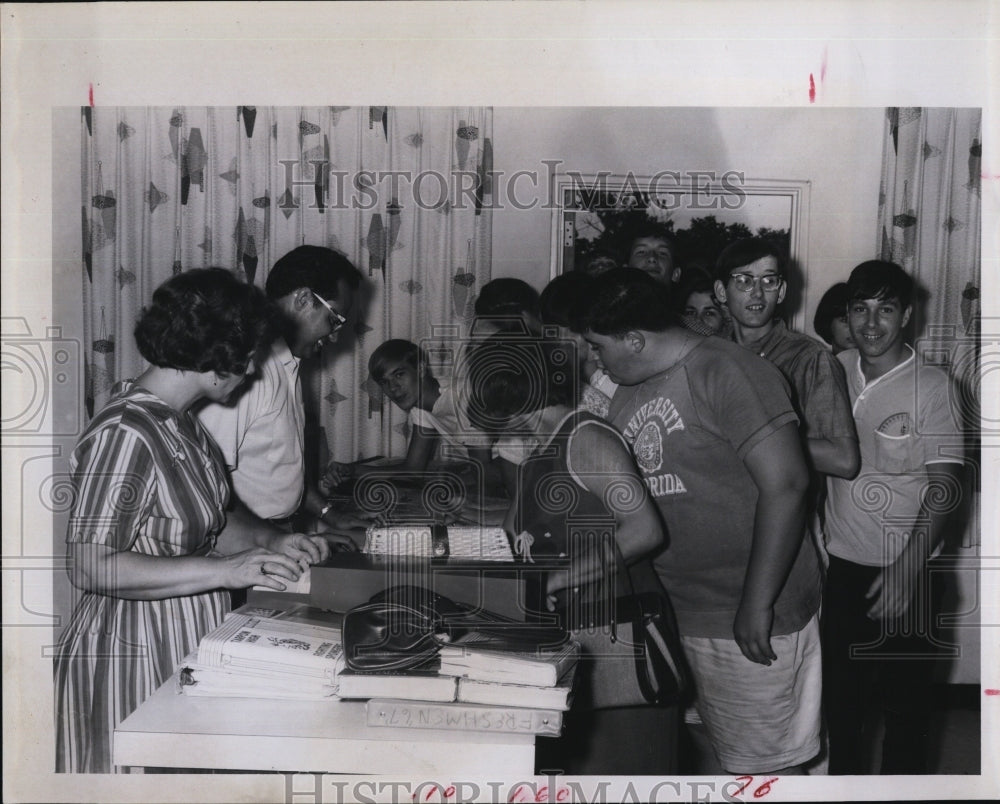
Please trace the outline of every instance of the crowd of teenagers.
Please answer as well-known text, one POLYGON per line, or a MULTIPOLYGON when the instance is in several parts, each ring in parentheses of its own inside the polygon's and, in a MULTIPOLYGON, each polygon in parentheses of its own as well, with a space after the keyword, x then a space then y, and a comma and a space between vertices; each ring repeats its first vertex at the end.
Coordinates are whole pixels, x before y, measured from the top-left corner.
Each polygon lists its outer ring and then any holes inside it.
POLYGON ((551 604, 565 605, 608 565, 573 542, 572 516, 602 516, 612 522, 616 547, 627 566, 644 569, 672 603, 695 691, 678 706, 568 713, 563 737, 538 741, 538 768, 604 774, 927 773, 930 686, 938 641, 933 628, 941 600, 933 569, 950 526, 947 510, 932 503, 960 481, 962 440, 952 410, 948 375, 917 363, 906 335, 916 296, 913 279, 892 262, 864 261, 822 297, 813 326, 827 344, 790 329, 781 315, 789 271, 783 250, 765 238, 738 240, 722 250, 713 266, 676 266, 671 242, 660 234, 640 234, 631 241, 626 265, 597 261, 554 278, 540 293, 516 278, 498 278, 481 288, 462 358, 448 377, 435 375, 426 350, 413 340, 387 339, 369 357, 369 373, 389 403, 406 412, 410 428, 406 454, 383 464, 330 462, 315 483, 306 482, 300 361, 317 353, 351 317, 361 275, 345 257, 322 247, 301 246, 275 262, 262 293, 219 268, 187 271, 161 285, 136 325, 136 340, 151 368, 123 386, 92 420, 71 457, 76 494, 67 537, 73 584, 82 592, 56 659, 57 770, 108 773, 113 728, 161 684, 229 608, 229 591, 258 583, 278 590, 338 545, 355 543, 367 522, 328 503, 327 494, 344 481, 376 471, 433 472, 444 456, 471 461, 498 478, 511 501, 504 523, 520 562, 569 555, 572 571, 551 576, 547 590, 551 604), (575 488, 573 515, 546 500, 547 478, 568 478, 575 488), (873 714, 884 731, 880 768, 872 766, 873 714), (311 534, 295 532, 302 511, 311 514, 311 534))

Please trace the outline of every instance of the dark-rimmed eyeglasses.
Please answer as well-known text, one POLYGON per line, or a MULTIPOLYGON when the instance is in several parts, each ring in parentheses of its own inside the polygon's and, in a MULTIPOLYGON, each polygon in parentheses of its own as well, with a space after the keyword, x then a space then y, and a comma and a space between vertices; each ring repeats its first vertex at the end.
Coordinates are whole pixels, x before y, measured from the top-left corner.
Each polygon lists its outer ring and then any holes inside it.
POLYGON ((767 274, 757 277, 749 273, 733 273, 728 277, 739 291, 746 292, 750 292, 758 283, 764 292, 773 292, 778 290, 784 280, 780 274, 767 274))
POLYGON ((321 296, 314 291, 311 291, 315 297, 328 311, 334 322, 334 329, 340 328, 346 323, 347 319, 337 311, 321 296))

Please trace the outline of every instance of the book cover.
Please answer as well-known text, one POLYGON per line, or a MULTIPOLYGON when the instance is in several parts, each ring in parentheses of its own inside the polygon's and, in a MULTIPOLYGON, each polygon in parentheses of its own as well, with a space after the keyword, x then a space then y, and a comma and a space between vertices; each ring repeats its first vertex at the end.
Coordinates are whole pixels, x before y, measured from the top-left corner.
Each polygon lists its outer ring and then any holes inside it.
POLYGON ((460 702, 504 706, 565 711, 569 709, 571 697, 573 668, 561 678, 556 686, 544 687, 498 682, 482 681, 466 678, 458 678, 456 701, 460 702))
POLYGON ((341 672, 338 679, 339 686, 338 693, 341 698, 357 698, 366 699, 377 698, 400 699, 433 702, 450 702, 456 699, 456 677, 439 675, 435 666, 433 669, 414 669, 396 672, 364 673, 353 671, 348 668, 341 672))
POLYGON ((460 703, 439 703, 386 699, 370 699, 366 705, 367 726, 474 731, 501 733, 521 733, 548 736, 557 736, 561 733, 562 721, 562 712, 557 710, 491 706, 460 703))
POLYGON ((555 686, 560 678, 578 662, 581 646, 575 642, 569 642, 557 648, 542 648, 517 650, 505 649, 505 643, 489 635, 471 632, 442 647, 439 654, 442 674, 453 675, 483 681, 495 681, 545 687, 555 686))
POLYGON ((340 629, 238 613, 231 615, 216 629, 204 637, 199 644, 196 661, 207 667, 222 668, 226 667, 262 670, 282 670, 294 674, 309 675, 334 679, 344 665, 340 629))

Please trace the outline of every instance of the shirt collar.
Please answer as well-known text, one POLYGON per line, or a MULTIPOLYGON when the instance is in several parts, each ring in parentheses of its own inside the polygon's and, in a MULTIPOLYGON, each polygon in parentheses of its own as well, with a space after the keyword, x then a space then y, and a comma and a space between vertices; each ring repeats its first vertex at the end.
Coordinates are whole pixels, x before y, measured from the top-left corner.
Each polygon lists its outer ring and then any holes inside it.
POLYGON ((771 328, 768 333, 755 340, 749 340, 743 343, 742 346, 765 357, 767 351, 784 337, 787 328, 785 322, 780 319, 775 319, 771 328))
POLYGON ((301 359, 294 356, 283 337, 278 336, 272 344, 271 351, 273 356, 284 366, 293 370, 297 370, 301 359))
POLYGON ((894 376, 915 360, 915 353, 912 347, 908 344, 903 344, 909 353, 906 358, 884 374, 869 382, 867 382, 861 366, 861 356, 860 351, 857 351, 855 365, 855 369, 860 388, 864 390, 877 384, 894 376))

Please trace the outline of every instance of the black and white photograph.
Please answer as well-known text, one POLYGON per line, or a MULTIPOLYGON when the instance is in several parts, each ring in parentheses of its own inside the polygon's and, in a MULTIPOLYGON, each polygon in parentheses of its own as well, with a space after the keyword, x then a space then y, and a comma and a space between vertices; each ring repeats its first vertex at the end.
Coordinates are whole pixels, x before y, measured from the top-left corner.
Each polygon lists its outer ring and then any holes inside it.
POLYGON ((871 3, 820 3, 801 19, 788 3, 763 4, 782 24, 764 25, 749 3, 419 3, 367 4, 4 4, 3 342, 5 798, 14 801, 700 801, 996 798, 996 705, 996 431, 998 164, 988 74, 996 12, 989 3, 871 3))

